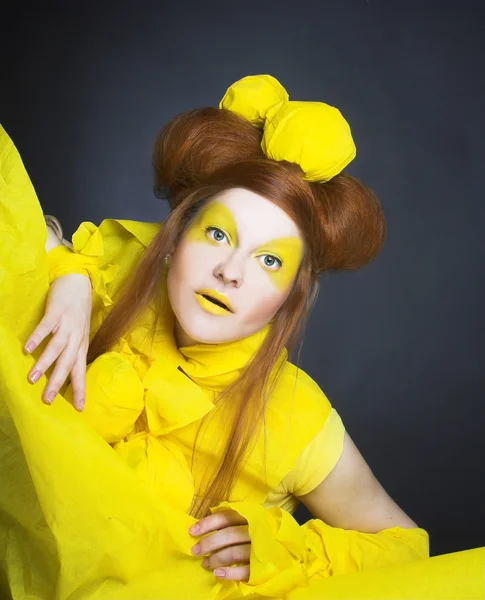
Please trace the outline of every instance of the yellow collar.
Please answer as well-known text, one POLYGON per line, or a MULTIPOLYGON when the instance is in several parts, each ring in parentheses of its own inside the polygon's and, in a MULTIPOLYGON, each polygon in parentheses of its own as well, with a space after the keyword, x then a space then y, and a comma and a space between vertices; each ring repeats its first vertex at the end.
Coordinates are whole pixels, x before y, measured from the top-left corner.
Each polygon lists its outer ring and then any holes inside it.
MULTIPOLYGON (((177 349, 174 337, 174 328, 175 316, 169 304, 165 278, 161 288, 163 309, 159 319, 153 345, 149 341, 149 321, 146 328, 136 327, 125 340, 130 352, 148 357, 150 365, 142 380, 145 388, 145 406, 148 428, 154 435, 162 435, 201 418, 213 408, 216 395, 237 379, 245 367, 259 349, 270 329, 269 325, 252 335, 236 341, 219 344, 197 344, 177 349)), ((279 359, 286 360, 286 349, 279 359)))
POLYGON ((201 343, 189 346, 177 348, 174 336, 175 317, 169 302, 165 278, 162 285, 162 303, 165 308, 161 316, 160 332, 163 336, 166 346, 171 345, 171 358, 190 379, 205 389, 220 392, 235 381, 245 367, 261 346, 270 329, 269 325, 257 332, 245 338, 229 342, 217 344, 205 344, 201 343))
POLYGON ((178 349, 185 360, 179 366, 193 381, 202 387, 216 392, 220 392, 236 380, 244 368, 255 354, 264 340, 269 330, 269 325, 262 330, 241 340, 218 344, 198 344, 178 349))

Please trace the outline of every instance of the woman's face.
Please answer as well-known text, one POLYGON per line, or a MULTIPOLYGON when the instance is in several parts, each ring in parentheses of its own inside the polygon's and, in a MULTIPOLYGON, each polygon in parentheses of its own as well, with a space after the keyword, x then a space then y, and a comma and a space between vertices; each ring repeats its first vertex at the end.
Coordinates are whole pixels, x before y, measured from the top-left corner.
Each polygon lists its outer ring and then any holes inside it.
POLYGON ((179 346, 203 343, 213 344, 232 341, 246 337, 263 328, 272 318, 289 295, 302 258, 303 244, 301 235, 294 221, 280 208, 262 196, 242 188, 232 188, 215 196, 200 209, 185 231, 170 261, 168 276, 168 296, 176 318, 175 335, 179 346))

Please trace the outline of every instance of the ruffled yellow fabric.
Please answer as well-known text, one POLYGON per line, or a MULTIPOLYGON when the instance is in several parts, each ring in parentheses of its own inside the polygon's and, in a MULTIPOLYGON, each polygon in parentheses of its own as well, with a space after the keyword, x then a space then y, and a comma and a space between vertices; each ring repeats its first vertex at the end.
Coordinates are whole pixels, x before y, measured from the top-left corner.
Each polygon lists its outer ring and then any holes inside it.
POLYGON ((349 125, 338 109, 322 102, 303 102, 289 101, 288 94, 282 85, 273 77, 269 75, 246 76, 230 86, 219 104, 219 108, 232 111, 244 117, 257 127, 263 127, 262 150, 270 158, 277 161, 287 161, 298 164, 304 172, 304 179, 311 181, 328 181, 336 175, 355 158, 356 150, 349 125))
POLYGON ((345 574, 322 578, 318 573, 309 579, 307 587, 298 587, 283 596, 287 600, 444 600, 483 600, 485 596, 485 548, 478 548, 459 552, 442 555, 423 560, 402 563, 373 570, 345 574))
MULTIPOLYGON (((190 445, 199 419, 213 409, 219 373, 204 365, 206 352, 177 351, 162 324, 153 345, 149 341, 152 313, 114 348, 89 366, 87 412, 80 415, 60 394, 50 408, 41 402, 45 376, 33 387, 25 377, 43 349, 26 356, 22 350, 25 339, 42 317, 49 283, 43 215, 20 159, 8 136, 0 129, 0 210, 2 233, 15 240, 17 252, 5 245, 0 245, 0 282, 8 282, 10 294, 0 305, 0 573, 0 596, 21 600, 102 600, 235 599, 246 597, 331 597, 338 597, 340 587, 346 597, 359 597, 373 588, 373 599, 388 597, 389 568, 347 574, 347 570, 372 567, 374 561, 399 561, 414 548, 394 537, 386 544, 384 536, 335 531, 319 522, 298 528, 286 512, 260 507, 268 489, 292 468, 303 448, 327 420, 330 409, 317 385, 287 362, 275 402, 268 409, 268 476, 261 474, 263 445, 257 447, 227 507, 247 513, 252 537, 251 579, 247 584, 219 581, 201 566, 201 558, 190 554, 194 540, 187 530, 195 521, 186 511, 198 482, 200 471, 188 469, 186 447, 190 445), (183 397, 184 409, 172 409, 183 397)), ((159 225, 107 221, 87 235, 81 251, 90 251, 91 236, 96 235, 100 275, 117 266, 117 276, 104 278, 100 294, 113 300, 126 273, 131 272, 159 225)), ((434 559, 415 562, 421 569, 392 571, 395 585, 408 585, 411 573, 417 597, 426 585, 426 574, 432 574, 434 598, 463 598, 463 594, 448 595, 464 574, 471 599, 483 585, 482 565, 485 554, 481 548, 463 559, 464 552, 434 559)), ((213 447, 219 422, 213 418, 215 430, 208 428, 211 444, 200 447, 205 463, 217 454, 213 447)), ((93 319, 102 320, 112 304, 99 301, 93 319)), ((223 372, 237 376, 244 353, 223 372)), ((258 338, 244 343, 258 345, 258 338)))
MULTIPOLYGON (((114 352, 107 352, 99 357, 90 364, 86 374, 86 387, 89 391, 89 400, 96 399, 87 403, 81 415, 107 442, 113 444, 122 440, 133 430, 134 424, 144 408, 144 389, 141 381, 135 369, 128 360, 118 353, 114 352), (117 402, 112 402, 115 397, 117 402)), ((65 392, 64 397, 68 402, 72 402, 72 388, 70 384, 65 392)))
POLYGON ((0 224, 2 236, 0 246, 0 292, 2 296, 1 306, 2 314, 12 331, 25 340, 31 334, 29 322, 39 316, 45 305, 45 299, 33 296, 29 302, 24 301, 17 305, 14 299, 21 297, 28 298, 31 290, 40 281, 47 284, 45 244, 47 239, 47 231, 44 220, 42 228, 38 225, 43 221, 42 209, 38 202, 31 202, 35 195, 30 179, 11 140, 0 125, 0 224), (14 253, 16 257, 15 261, 8 257, 14 253))
POLYGON ((324 577, 373 569, 427 558, 429 554, 428 534, 421 528, 409 529, 393 527, 374 534, 370 534, 330 527, 320 520, 310 520, 301 527, 290 514, 276 507, 268 510, 253 503, 234 503, 223 502, 212 513, 232 508, 248 521, 251 544, 251 575, 248 584, 242 584, 240 589, 247 594, 255 592, 263 596, 281 596, 296 586, 305 586, 311 577, 317 574, 324 577))
POLYGON ((113 303, 106 290, 106 284, 113 280, 118 272, 118 266, 110 265, 102 270, 98 269, 98 257, 103 255, 103 242, 94 224, 86 222, 76 231, 73 237, 73 249, 63 245, 54 247, 47 254, 49 280, 50 284, 59 277, 70 274, 83 274, 90 278, 95 294, 95 303, 100 302, 105 306, 111 306, 113 303))
POLYGON ((88 267, 96 266, 96 259, 87 258, 79 254, 74 253, 71 249, 63 245, 52 248, 47 254, 49 278, 50 284, 59 277, 70 274, 82 274, 89 277, 88 267))

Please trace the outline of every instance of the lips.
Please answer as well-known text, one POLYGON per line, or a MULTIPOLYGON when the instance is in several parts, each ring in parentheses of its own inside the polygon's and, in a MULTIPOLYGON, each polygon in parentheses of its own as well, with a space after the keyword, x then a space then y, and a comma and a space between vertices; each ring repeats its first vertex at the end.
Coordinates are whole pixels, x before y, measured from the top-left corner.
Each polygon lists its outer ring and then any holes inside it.
POLYGON ((234 313, 234 310, 227 297, 224 295, 214 290, 208 289, 201 289, 196 291, 195 293, 216 305, 224 309, 229 312, 234 313))

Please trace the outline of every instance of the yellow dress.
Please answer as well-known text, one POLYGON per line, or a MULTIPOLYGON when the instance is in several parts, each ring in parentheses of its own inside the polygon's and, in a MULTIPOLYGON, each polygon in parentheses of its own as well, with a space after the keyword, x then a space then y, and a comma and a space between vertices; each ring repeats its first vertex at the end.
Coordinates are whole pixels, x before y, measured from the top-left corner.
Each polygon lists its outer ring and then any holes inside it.
MULTIPOLYGON (((195 520, 186 513, 208 470, 215 464, 222 439, 220 418, 213 405, 217 393, 234 380, 264 338, 265 330, 237 343, 176 349, 172 335, 172 317, 168 310, 151 345, 148 340, 154 314, 149 310, 137 327, 90 365, 87 375, 86 411, 79 413, 70 405, 71 389, 66 385, 50 408, 40 401, 45 379, 32 386, 26 376, 46 344, 28 356, 22 346, 43 315, 50 280, 66 271, 77 272, 70 251, 62 247, 45 254, 45 227, 41 209, 17 151, 4 131, 0 129, 0 293, 0 465, 0 598, 41 600, 114 600, 290 598, 483 598, 485 548, 428 558, 428 538, 425 530, 394 527, 372 535, 333 528, 316 519, 300 527, 290 514, 296 505, 294 495, 309 492, 330 472, 341 454, 344 428, 340 418, 316 384, 282 357, 283 373, 268 406, 266 449, 259 438, 228 500, 212 510, 234 509, 248 520, 251 543, 250 580, 246 583, 217 580, 190 551, 196 540, 187 531, 195 520), (209 413, 209 419, 191 467, 192 447, 199 420, 209 413)), ((107 219, 98 227, 84 222, 73 237, 75 255, 90 272, 94 290, 92 331, 108 313, 119 288, 161 225, 107 219)))

